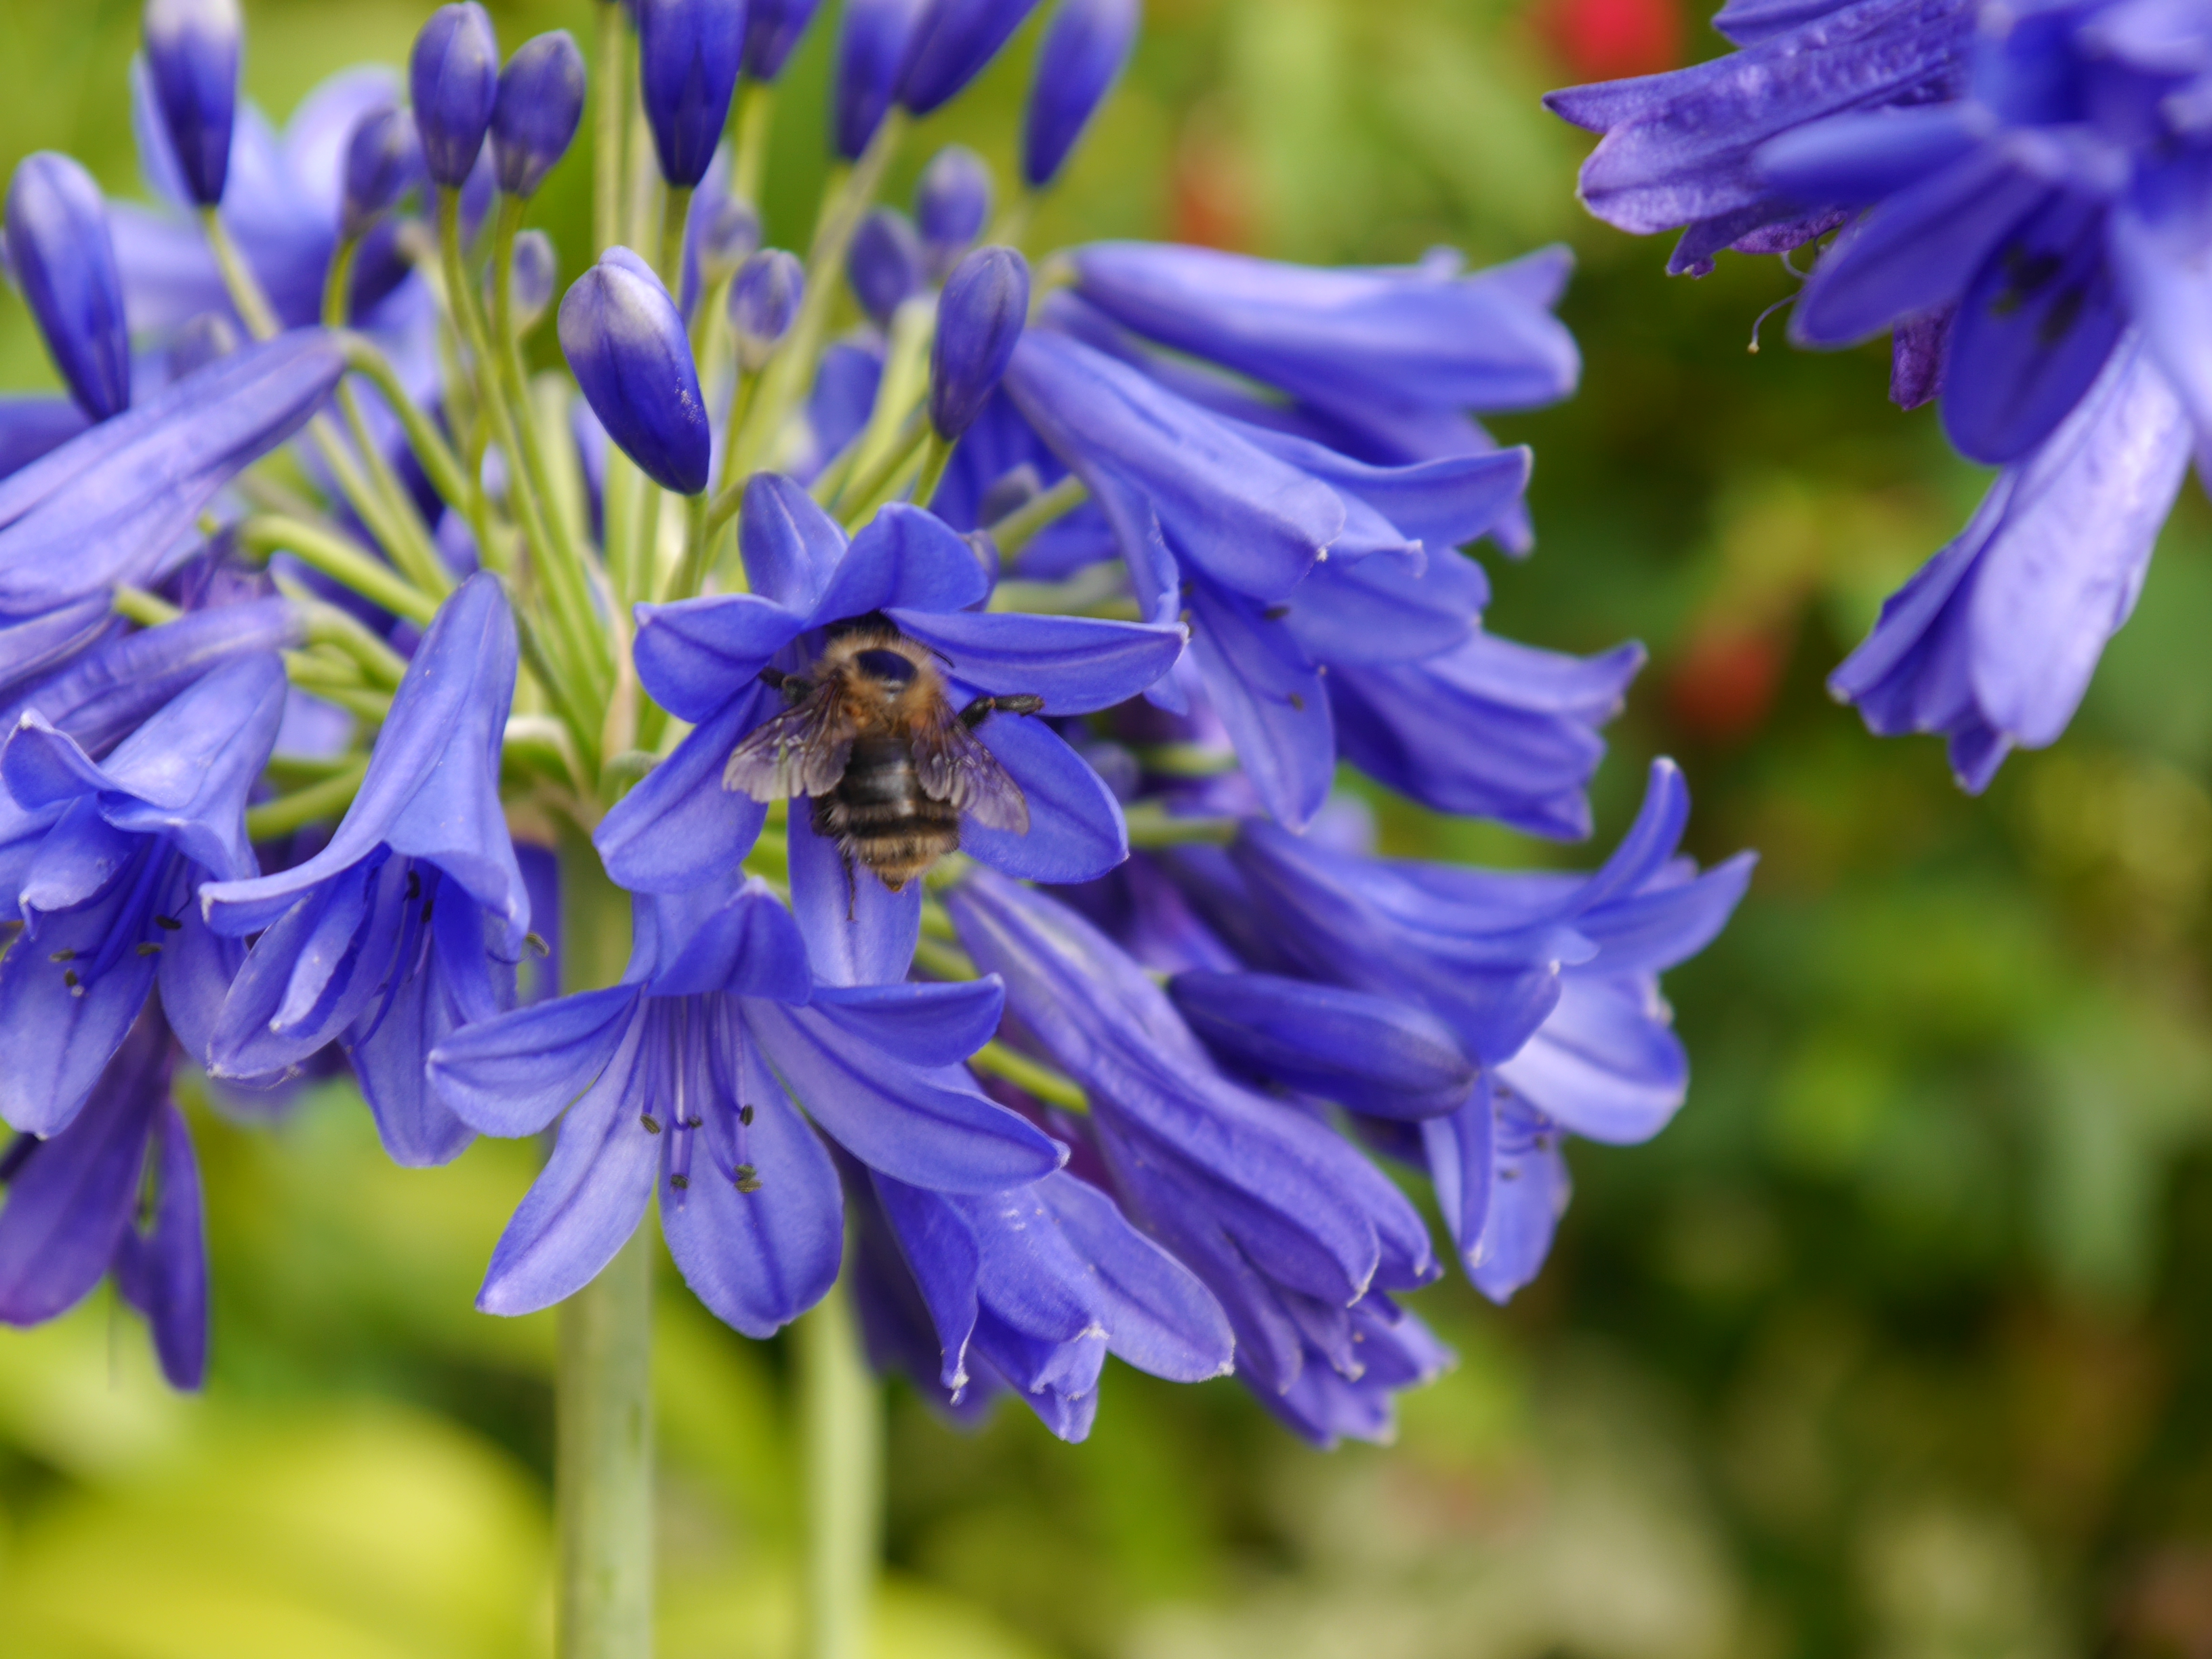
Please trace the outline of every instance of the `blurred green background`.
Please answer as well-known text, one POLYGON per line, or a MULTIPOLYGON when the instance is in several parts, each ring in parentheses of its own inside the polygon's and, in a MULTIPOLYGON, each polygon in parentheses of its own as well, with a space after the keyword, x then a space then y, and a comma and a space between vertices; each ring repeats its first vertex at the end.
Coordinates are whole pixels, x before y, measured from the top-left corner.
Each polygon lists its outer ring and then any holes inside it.
MULTIPOLYGON (((1564 238, 1583 258, 1564 310, 1588 356, 1577 401, 1498 428, 1536 445, 1537 556, 1496 571, 1500 632, 1578 651, 1639 635, 1653 651, 1596 790, 1605 836, 1632 814, 1647 754, 1676 754, 1698 791, 1700 855, 1761 848, 1759 878, 1729 933, 1668 984, 1696 1068, 1689 1107, 1650 1146, 1572 1149, 1578 1192, 1544 1278, 1502 1312, 1451 1281, 1416 1302, 1461 1352, 1458 1370, 1407 1404, 1397 1447, 1309 1453, 1229 1384, 1176 1390, 1116 1368, 1091 1443, 1062 1448, 1016 1407, 966 1437, 894 1395, 882 1656, 1107 1659, 1595 1659, 2212 1654, 2212 1066, 2204 965, 2212 860, 2212 520, 2192 489, 2075 728, 2054 750, 2014 759, 1983 800, 1958 794, 1933 741, 1874 742, 1820 684, 1890 589, 1962 521, 1983 481, 1943 451, 1931 415, 1889 409, 1882 354, 1746 353, 1753 318, 1794 285, 1778 261, 1728 258, 1702 283, 1663 278, 1664 250, 1589 222, 1571 196, 1583 140, 1536 107, 1546 86, 1711 53, 1718 40, 1656 0, 1152 0, 1138 64, 1039 226, 1039 234, 1172 234, 1312 260, 1396 261, 1449 241, 1487 261, 1564 238)), ((532 1173, 529 1147, 487 1142, 442 1172, 391 1170, 357 1105, 329 1089, 276 1133, 240 1131, 192 1103, 211 1190, 217 1349, 206 1396, 178 1400, 152 1381, 143 1334, 105 1293, 52 1328, 0 1337, 0 1652, 11 1659, 425 1659, 547 1651, 550 1322, 485 1319, 469 1304, 493 1239, 532 1173)), ((659 1317, 664 1653, 778 1658, 793 1650, 795 1524, 784 1352, 715 1325, 670 1277, 659 1317)), ((118 191, 135 190, 123 88, 136 0, 0 5, 0 163, 41 145, 72 149, 118 191)), ((324 74, 361 58, 398 61, 426 7, 411 0, 248 0, 250 89, 279 115, 324 74)), ((827 29, 819 24, 782 106, 767 210, 780 240, 798 240, 817 185, 827 29)), ((1006 173, 1030 35, 908 151, 908 177, 942 137, 974 141, 1006 173)), ((1392 846, 1508 863, 1588 857, 1385 805, 1392 846)), ((52 383, 19 305, 0 300, 0 385, 52 383)), ((574 265, 588 170, 572 161, 538 210, 574 265)), ((588 0, 494 4, 505 38, 590 21, 588 0)))

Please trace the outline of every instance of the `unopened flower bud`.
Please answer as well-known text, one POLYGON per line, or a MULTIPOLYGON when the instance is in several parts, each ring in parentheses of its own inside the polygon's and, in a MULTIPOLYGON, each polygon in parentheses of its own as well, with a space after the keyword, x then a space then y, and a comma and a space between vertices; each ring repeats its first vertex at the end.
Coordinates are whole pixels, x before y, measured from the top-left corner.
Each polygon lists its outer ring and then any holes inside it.
POLYGON ((897 72, 910 34, 925 0, 847 0, 839 40, 832 97, 832 139, 838 155, 848 161, 859 160, 890 109, 897 72))
POLYGON ((649 266, 628 248, 613 247, 567 291, 560 308, 557 330, 564 355, 589 405, 611 439, 657 483, 686 495, 705 489, 709 472, 711 435, 684 324, 665 286, 649 266))
POLYGON ((866 311, 878 325, 886 326, 899 305, 921 290, 925 282, 921 242, 910 220, 895 210, 879 208, 870 211, 855 233, 848 255, 847 275, 854 294, 866 311))
POLYGON ((237 0, 148 0, 143 19, 144 46, 158 107, 185 185, 198 204, 211 207, 221 201, 226 184, 239 84, 242 26, 237 0))
POLYGON ((222 312, 202 312, 186 321, 170 340, 167 358, 169 380, 179 380, 205 366, 237 350, 242 343, 235 325, 222 312))
POLYGON ((979 155, 963 145, 951 145, 940 151, 925 169, 918 183, 915 201, 915 221, 924 246, 929 274, 939 281, 949 273, 981 236, 991 209, 992 187, 989 171, 979 155))
POLYGON ((434 12, 416 39, 410 61, 410 84, 415 117, 428 173, 435 184, 449 189, 462 186, 474 167, 490 125, 498 89, 500 59, 495 32, 482 4, 470 3, 446 4, 434 12))
POLYGON ((663 179, 672 186, 696 188, 705 176, 725 127, 744 50, 746 15, 745 0, 635 0, 634 10, 638 31, 641 99, 653 136, 663 179))
POLYGON ((511 58, 499 77, 490 131, 499 189, 522 198, 532 196, 572 144, 580 120, 586 91, 586 70, 581 52, 568 31, 555 31, 530 39, 511 58))
POLYGON ((131 342, 106 205, 97 185, 82 166, 67 155, 43 151, 27 157, 15 170, 7 199, 5 216, 9 264, 58 369, 79 406, 94 421, 109 419, 130 405, 131 342))
POLYGON ((708 287, 730 278, 744 261, 760 247, 762 233, 758 216, 749 204, 732 197, 723 196, 699 204, 695 251, 701 281, 708 287))
POLYGON ((955 97, 975 78, 1035 9, 1039 0, 931 0, 908 41, 895 85, 897 101, 915 116, 927 115, 955 97))
POLYGON ((1140 0, 1062 0, 1040 47, 1023 137, 1022 169, 1024 181, 1032 188, 1042 188, 1056 177, 1081 133, 1127 64, 1138 33, 1140 0))
POLYGON ((1014 249, 994 246, 970 253, 952 274, 940 299, 932 356, 929 406, 932 425, 943 440, 957 440, 972 425, 1000 382, 1026 324, 1030 287, 1028 264, 1014 249))
POLYGON ((793 325, 804 296, 805 272, 803 263, 789 252, 770 248, 754 253, 742 263, 732 281, 727 310, 742 368, 748 373, 758 373, 793 325))
POLYGON ((777 80, 819 7, 820 0, 750 0, 742 71, 748 78, 769 83, 777 80))
POLYGON ((542 230, 530 230, 520 233, 514 240, 509 289, 509 300, 514 323, 518 333, 526 333, 540 319, 552 301, 557 283, 558 258, 550 238, 542 230))
POLYGON ((341 234, 349 240, 360 237, 368 226, 422 182, 427 175, 421 145, 414 121, 406 112, 389 106, 362 116, 353 130, 345 156, 341 234))

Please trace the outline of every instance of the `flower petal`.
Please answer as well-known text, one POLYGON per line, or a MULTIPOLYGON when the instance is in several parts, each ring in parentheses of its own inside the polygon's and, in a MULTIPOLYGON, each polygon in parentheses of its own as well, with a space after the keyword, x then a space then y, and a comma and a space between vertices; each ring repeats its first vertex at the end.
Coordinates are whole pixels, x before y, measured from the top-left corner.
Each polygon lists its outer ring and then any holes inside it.
POLYGON ((665 605, 636 606, 635 660, 641 683, 664 708, 682 719, 702 723, 724 708, 753 682, 775 653, 803 631, 805 615, 754 593, 702 597, 665 605))
POLYGON ((516 1137, 540 1132, 608 1068, 636 1023, 642 994, 635 986, 616 986, 521 1008, 452 1032, 430 1053, 428 1075, 443 1100, 462 1120, 486 1134, 516 1137))
POLYGON ((930 613, 898 608, 888 613, 903 633, 943 653, 959 680, 988 693, 1040 696, 1051 716, 1085 714, 1109 708, 1141 693, 1173 666, 1188 637, 1179 624, 1152 625, 1081 617, 964 612, 930 613))
POLYGON ((1119 803, 1094 769, 1043 720, 998 714, 978 728, 978 736, 1023 791, 1030 818, 1025 834, 992 829, 963 817, 961 830, 963 848, 972 857, 1011 876, 1055 884, 1092 880, 1121 864, 1128 855, 1127 829, 1119 803))
POLYGON ((732 1139, 736 1110, 708 1110, 702 1133, 708 1159, 695 1158, 684 1188, 663 1182, 661 1224, 671 1253, 695 1294, 719 1317, 748 1336, 763 1340, 820 1300, 838 1275, 843 1245, 842 1208, 836 1175, 826 1151, 732 1018, 721 1037, 726 1047, 717 1060, 752 1116, 745 1129, 742 1159, 732 1139), (741 1188, 736 1173, 741 1163, 752 1173, 741 1188))
POLYGON ((981 602, 990 592, 990 579, 970 546, 934 515, 905 503, 894 503, 884 507, 857 535, 811 611, 810 627, 896 608, 935 611, 957 611, 981 602))
POLYGON ((605 1069, 562 1121, 554 1152, 500 1239, 477 1302, 481 1311, 505 1316, 530 1313, 563 1300, 594 1279, 635 1232, 652 1198, 659 1156, 658 1139, 641 1123, 636 1076, 646 1021, 629 1023, 605 1069))
POLYGON ((964 1072, 916 1070, 855 1041, 823 1013, 750 1000, 745 1005, 746 1023, 786 1085, 816 1122, 862 1163, 911 1185, 951 1192, 990 1192, 1035 1180, 1060 1166, 1065 1150, 1020 1117, 988 1100, 966 1083, 964 1072))
POLYGON ((905 980, 920 933, 922 897, 921 884, 912 881, 899 894, 890 891, 872 869, 846 862, 834 842, 816 831, 809 811, 794 809, 790 813, 787 830, 792 908, 803 934, 815 978, 832 986, 890 983, 905 980))
POLYGON ((731 751, 775 702, 775 694, 756 683, 726 702, 683 738, 677 749, 611 809, 592 836, 608 874, 626 890, 638 893, 680 893, 704 885, 738 866, 751 849, 765 821, 767 807, 743 793, 723 787, 723 774, 731 751))

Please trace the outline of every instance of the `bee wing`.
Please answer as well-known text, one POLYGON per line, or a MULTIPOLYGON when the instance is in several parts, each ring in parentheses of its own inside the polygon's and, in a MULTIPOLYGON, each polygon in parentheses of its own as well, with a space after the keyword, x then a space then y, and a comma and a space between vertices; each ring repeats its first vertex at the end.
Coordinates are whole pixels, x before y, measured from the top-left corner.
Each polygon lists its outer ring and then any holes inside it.
POLYGON ((983 827, 1025 835, 1031 824, 1027 804, 1020 787, 968 725, 955 717, 945 719, 927 732, 915 733, 911 744, 917 777, 926 795, 946 802, 983 827))
POLYGON ((834 694, 817 693, 799 704, 777 714, 749 734, 732 752, 722 776, 725 790, 744 793, 762 803, 797 796, 828 794, 842 779, 849 758, 855 732, 842 713, 843 700, 834 694))

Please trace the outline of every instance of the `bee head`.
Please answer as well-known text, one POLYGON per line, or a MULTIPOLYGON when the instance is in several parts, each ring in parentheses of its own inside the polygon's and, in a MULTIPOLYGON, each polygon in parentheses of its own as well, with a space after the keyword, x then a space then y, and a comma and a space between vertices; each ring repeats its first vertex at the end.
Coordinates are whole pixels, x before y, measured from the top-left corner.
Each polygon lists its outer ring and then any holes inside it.
POLYGON ((876 647, 864 649, 855 653, 852 662, 862 674, 896 687, 904 687, 918 675, 917 665, 905 654, 893 649, 876 647))

